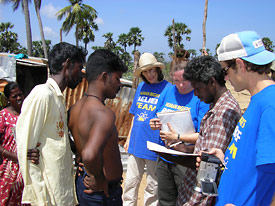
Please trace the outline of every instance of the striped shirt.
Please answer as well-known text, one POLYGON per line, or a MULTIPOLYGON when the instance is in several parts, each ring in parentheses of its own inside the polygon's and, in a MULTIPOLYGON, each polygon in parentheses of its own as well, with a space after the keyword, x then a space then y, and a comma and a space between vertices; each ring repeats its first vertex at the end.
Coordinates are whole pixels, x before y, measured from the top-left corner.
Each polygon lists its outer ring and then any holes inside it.
MULTIPOLYGON (((239 106, 236 100, 232 95, 228 89, 218 100, 215 105, 212 104, 209 111, 206 113, 201 122, 199 136, 195 144, 194 153, 198 153, 200 151, 204 151, 209 150, 212 148, 220 148, 224 153, 231 139, 234 130, 241 116, 241 111, 239 106)), ((179 188, 179 193, 177 201, 177 206, 206 205, 213 205, 214 198, 205 196, 195 191, 194 188, 196 181, 197 171, 192 169, 188 168, 185 175, 184 180, 182 184, 179 188)))

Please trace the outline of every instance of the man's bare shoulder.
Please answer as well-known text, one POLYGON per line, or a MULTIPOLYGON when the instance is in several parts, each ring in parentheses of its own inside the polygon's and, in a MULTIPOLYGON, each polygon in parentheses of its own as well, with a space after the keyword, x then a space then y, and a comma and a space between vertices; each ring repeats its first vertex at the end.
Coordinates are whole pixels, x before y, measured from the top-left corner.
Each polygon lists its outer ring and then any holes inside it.
POLYGON ((72 122, 77 119, 79 119, 76 117, 78 117, 82 107, 84 101, 82 100, 84 99, 81 99, 79 100, 74 104, 71 106, 68 112, 69 117, 69 121, 68 121, 70 125, 70 122, 72 122))
POLYGON ((103 103, 97 100, 93 100, 93 99, 91 100, 86 100, 81 106, 81 111, 79 115, 82 115, 87 116, 90 118, 95 118, 97 119, 95 120, 100 120, 96 118, 105 119, 106 117, 106 119, 111 118, 111 119, 115 118, 115 114, 114 113, 110 108, 105 106, 103 103))

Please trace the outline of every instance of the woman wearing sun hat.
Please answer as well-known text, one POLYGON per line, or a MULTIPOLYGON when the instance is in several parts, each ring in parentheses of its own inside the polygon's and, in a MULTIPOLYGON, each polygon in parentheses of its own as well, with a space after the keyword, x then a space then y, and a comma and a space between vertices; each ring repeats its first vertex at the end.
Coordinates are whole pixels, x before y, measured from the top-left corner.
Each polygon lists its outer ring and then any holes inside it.
POLYGON ((156 166, 157 154, 147 149, 147 141, 155 142, 159 144, 159 131, 155 131, 151 130, 149 123, 154 114, 159 96, 165 89, 166 89, 173 85, 166 81, 162 73, 162 69, 165 68, 164 64, 157 62, 156 58, 151 53, 145 53, 141 55, 139 62, 139 68, 133 73, 137 77, 141 77, 143 81, 138 85, 132 105, 129 112, 134 115, 131 128, 125 145, 125 149, 130 154, 127 165, 127 171, 124 185, 123 206, 136 205, 137 201, 139 187, 144 171, 145 164, 147 169, 147 184, 144 193, 144 205, 149 205, 151 206, 158 205, 156 172, 156 166))

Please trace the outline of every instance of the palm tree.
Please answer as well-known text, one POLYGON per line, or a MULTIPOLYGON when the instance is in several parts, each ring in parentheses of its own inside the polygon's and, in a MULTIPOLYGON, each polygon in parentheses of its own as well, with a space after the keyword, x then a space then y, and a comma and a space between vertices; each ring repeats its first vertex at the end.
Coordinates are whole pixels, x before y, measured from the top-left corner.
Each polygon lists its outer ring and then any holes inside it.
POLYGON ((65 34, 67 35, 69 33, 73 26, 76 26, 75 34, 76 40, 76 46, 78 46, 79 41, 78 36, 79 38, 79 32, 80 34, 82 29, 83 31, 86 27, 85 19, 86 21, 87 19, 91 22, 93 22, 96 17, 97 19, 97 14, 96 10, 92 7, 88 5, 82 3, 82 0, 69 0, 69 1, 71 5, 68 6, 64 8, 57 12, 57 16, 58 20, 60 20, 65 16, 67 17, 66 18, 62 25, 62 30, 67 33, 65 34))
POLYGON ((104 44, 104 48, 108 49, 109 50, 113 51, 116 46, 115 42, 113 40, 113 33, 109 32, 107 33, 102 35, 102 37, 105 37, 106 39, 105 43, 104 44))
POLYGON ((48 59, 48 55, 46 43, 44 35, 43 27, 41 18, 40 13, 41 4, 41 0, 34 0, 34 4, 35 8, 38 21, 40 31, 41 39, 43 47, 44 56, 47 60, 48 59))
POLYGON ((140 28, 136 27, 132 27, 129 32, 128 35, 129 40, 128 44, 129 46, 134 45, 134 49, 133 53, 134 52, 136 51, 136 47, 139 46, 141 46, 143 39, 144 41, 144 36, 143 38, 141 32, 140 28))
POLYGON ((11 22, 7 22, 5 23, 0 23, 0 51, 3 52, 18 53, 21 48, 21 45, 16 41, 18 41, 18 37, 17 33, 11 31, 11 30, 14 26, 11 22))
POLYGON ((195 49, 189 49, 188 51, 190 55, 191 59, 192 58, 196 57, 197 53, 195 49))
POLYGON ((124 51, 125 52, 126 52, 126 48, 128 44, 129 40, 128 35, 124 33, 122 33, 121 35, 120 33, 117 43, 120 44, 122 47, 123 45, 124 51))
POLYGON ((95 22, 91 21, 89 20, 91 19, 87 19, 83 21, 82 29, 79 29, 78 32, 78 38, 79 40, 82 39, 84 43, 85 47, 85 51, 87 52, 87 46, 90 41, 94 42, 95 38, 94 31, 92 30, 98 31, 98 26, 95 22))
POLYGON ((272 40, 271 42, 270 38, 266 37, 263 37, 262 40, 266 50, 271 51, 269 52, 274 52, 274 49, 273 49, 275 46, 274 47, 272 40))
POLYGON ((3 3, 12 3, 13 5, 13 11, 16 11, 18 8, 20 4, 22 4, 22 8, 24 13, 25 21, 26 32, 27 42, 28 55, 31 56, 32 54, 32 39, 31 28, 30 19, 28 3, 31 1, 29 0, 1 0, 0 2, 3 3))
POLYGON ((164 63, 165 61, 164 55, 166 55, 164 53, 160 52, 161 53, 157 52, 154 52, 153 54, 157 60, 159 62, 164 63))
POLYGON ((164 34, 164 36, 167 36, 168 38, 168 44, 170 48, 182 49, 184 48, 184 44, 181 43, 183 39, 183 35, 186 35, 185 39, 190 42, 191 38, 192 37, 188 36, 191 32, 191 31, 186 24, 182 23, 175 23, 174 26, 173 25, 169 25, 166 30, 164 34), (175 35, 175 48, 174 46, 173 33, 173 29, 174 27, 175 32, 174 37, 175 35))
MULTIPOLYGON (((203 42, 202 49, 205 51, 206 51, 206 22, 207 18, 208 6, 208 0, 205 0, 205 7, 204 12, 203 27, 203 42)), ((204 53, 203 51, 203 55, 205 55, 205 52, 204 53)))
POLYGON ((220 45, 220 43, 218 43, 215 48, 215 57, 217 58, 218 57, 217 52, 217 50, 220 45))

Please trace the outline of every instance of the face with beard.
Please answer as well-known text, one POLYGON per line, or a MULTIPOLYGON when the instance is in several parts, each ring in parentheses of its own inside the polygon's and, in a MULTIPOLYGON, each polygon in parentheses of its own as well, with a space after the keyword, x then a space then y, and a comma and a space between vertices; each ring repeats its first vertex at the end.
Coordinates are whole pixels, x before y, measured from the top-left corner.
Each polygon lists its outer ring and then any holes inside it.
POLYGON ((214 102, 215 96, 215 90, 212 85, 210 80, 208 84, 203 84, 205 83, 199 82, 191 81, 191 84, 194 89, 194 94, 202 101, 208 104, 214 102))
POLYGON ((116 97, 116 95, 119 91, 121 87, 121 85, 120 78, 121 78, 123 73, 121 72, 114 72, 110 74, 109 73, 107 82, 108 86, 108 89, 107 94, 108 92, 107 98, 108 98, 112 99, 116 97))
POLYGON ((81 71, 83 67, 83 63, 75 62, 73 65, 71 62, 71 65, 69 69, 68 86, 68 87, 72 89, 76 88, 76 87, 82 80, 82 76, 81 71))

